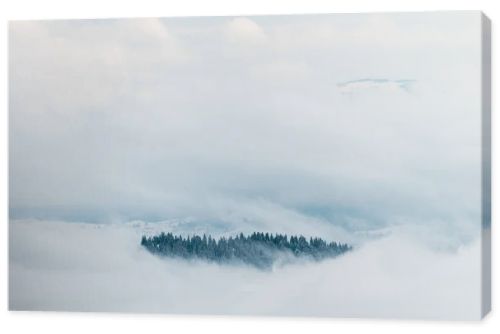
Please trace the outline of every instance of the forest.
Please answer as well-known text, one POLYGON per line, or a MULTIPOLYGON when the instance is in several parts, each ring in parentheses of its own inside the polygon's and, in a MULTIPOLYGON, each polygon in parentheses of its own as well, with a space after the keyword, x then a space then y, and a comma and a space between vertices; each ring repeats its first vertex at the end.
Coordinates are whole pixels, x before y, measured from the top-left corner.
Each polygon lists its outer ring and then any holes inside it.
POLYGON ((291 236, 259 232, 255 232, 247 236, 241 233, 235 236, 215 238, 209 235, 196 235, 184 237, 170 233, 164 233, 154 236, 142 236, 141 245, 155 255, 188 259, 197 259, 224 264, 231 263, 241 263, 251 265, 261 269, 269 269, 279 260, 287 262, 295 259, 302 258, 317 261, 338 256, 352 249, 350 245, 334 242, 327 242, 320 238, 306 238, 302 236, 291 236))

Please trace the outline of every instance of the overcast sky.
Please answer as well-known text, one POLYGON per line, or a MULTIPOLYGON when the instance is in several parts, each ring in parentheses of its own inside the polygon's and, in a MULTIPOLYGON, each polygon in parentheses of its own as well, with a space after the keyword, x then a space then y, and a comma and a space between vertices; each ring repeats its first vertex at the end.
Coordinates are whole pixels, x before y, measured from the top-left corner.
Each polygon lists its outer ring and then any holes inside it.
POLYGON ((158 220, 189 217, 200 221, 245 224, 269 230, 274 226, 326 224, 356 232, 400 224, 428 226, 448 236, 452 230, 459 240, 467 240, 480 227, 480 13, 426 14, 288 16, 11 22, 9 35, 10 105, 10 216, 95 221, 158 220))

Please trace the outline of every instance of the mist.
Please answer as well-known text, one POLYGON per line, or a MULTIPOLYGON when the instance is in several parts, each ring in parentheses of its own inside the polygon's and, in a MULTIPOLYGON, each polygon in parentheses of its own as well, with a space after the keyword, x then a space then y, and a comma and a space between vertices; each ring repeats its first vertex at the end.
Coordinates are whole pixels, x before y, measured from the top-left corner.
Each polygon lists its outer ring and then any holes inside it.
POLYGON ((275 267, 272 271, 262 271, 249 266, 221 265, 156 257, 140 247, 140 237, 145 228, 132 224, 91 224, 38 221, 13 221, 10 230, 9 308, 14 310, 91 311, 157 313, 292 316, 383 317, 399 318, 479 319, 480 249, 477 241, 453 251, 434 250, 403 231, 395 231, 365 244, 340 257, 320 262, 304 262, 275 267))
POLYGON ((480 12, 441 13, 278 16, 100 20, 18 21, 9 22, 9 272, 10 309, 39 310, 370 317, 473 319, 480 318, 481 167, 481 16, 480 12), (353 245, 353 252, 331 260, 280 265, 265 273, 245 266, 222 266, 201 262, 157 258, 140 247, 140 237, 165 230, 184 235, 208 233, 215 237, 257 232, 303 235, 353 245))
POLYGON ((271 17, 45 21, 11 21, 9 33, 10 111, 9 153, 10 173, 10 217, 100 222, 119 220, 157 220, 193 217, 205 221, 259 224, 268 229, 286 219, 329 222, 333 225, 360 231, 412 221, 431 226, 440 225, 444 233, 458 239, 473 229, 480 214, 480 114, 472 112, 480 106, 479 77, 479 15, 473 12, 448 15, 444 13, 379 15, 366 13, 358 16, 318 15, 271 17), (406 80, 412 80, 408 89, 393 88, 406 80), (362 78, 376 78, 359 85, 362 78), (348 94, 342 84, 350 81, 348 94))

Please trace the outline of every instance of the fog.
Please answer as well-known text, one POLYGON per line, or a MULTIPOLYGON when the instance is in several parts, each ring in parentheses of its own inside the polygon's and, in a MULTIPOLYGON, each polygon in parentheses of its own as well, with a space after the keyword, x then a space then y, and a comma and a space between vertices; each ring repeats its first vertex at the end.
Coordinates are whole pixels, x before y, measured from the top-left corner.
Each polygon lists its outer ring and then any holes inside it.
POLYGON ((479 317, 479 237, 481 230, 481 165, 480 16, 479 12, 441 13, 232 17, 104 20, 16 21, 9 23, 9 135, 10 305, 12 309, 196 313, 419 317, 458 319, 479 317), (207 233, 214 235, 260 232, 301 234, 354 245, 354 251, 340 258, 317 263, 298 263, 263 272, 250 268, 158 259, 139 247, 140 234, 163 230, 184 234, 207 233))
POLYGON ((364 245, 341 257, 320 262, 303 262, 275 268, 270 272, 243 266, 209 264, 202 262, 158 258, 140 247, 140 238, 143 228, 129 224, 112 224, 104 225, 39 221, 15 221, 10 226, 10 308, 17 310, 99 311, 122 312, 161 312, 191 314, 242 314, 249 315, 373 317, 453 319, 479 319, 480 250, 477 242, 453 251, 437 251, 416 240, 411 232, 395 231, 364 245))
POLYGON ((453 238, 461 238, 475 228, 480 212, 480 116, 479 65, 479 14, 474 12, 449 15, 445 13, 343 16, 335 15, 234 18, 230 17, 206 18, 52 21, 11 21, 9 38, 10 106, 10 217, 102 222, 139 219, 148 220, 194 217, 202 221, 249 222, 266 227, 286 223, 283 218, 324 221, 354 231, 409 222, 438 226, 453 238))

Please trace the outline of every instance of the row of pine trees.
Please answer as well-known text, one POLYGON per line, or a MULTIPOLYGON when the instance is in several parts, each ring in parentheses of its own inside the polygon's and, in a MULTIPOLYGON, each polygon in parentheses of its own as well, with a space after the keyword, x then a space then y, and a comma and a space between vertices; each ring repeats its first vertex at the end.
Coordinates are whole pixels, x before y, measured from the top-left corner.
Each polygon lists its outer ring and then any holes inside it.
POLYGON ((152 253, 157 255, 190 259, 199 259, 221 263, 241 262, 261 268, 270 268, 279 258, 302 257, 317 260, 337 256, 351 250, 350 245, 333 242, 328 243, 320 238, 313 238, 307 239, 303 236, 291 236, 258 232, 246 236, 242 234, 232 237, 215 239, 208 235, 199 236, 197 235, 185 237, 168 233, 163 233, 150 237, 143 236, 140 244, 152 253))

